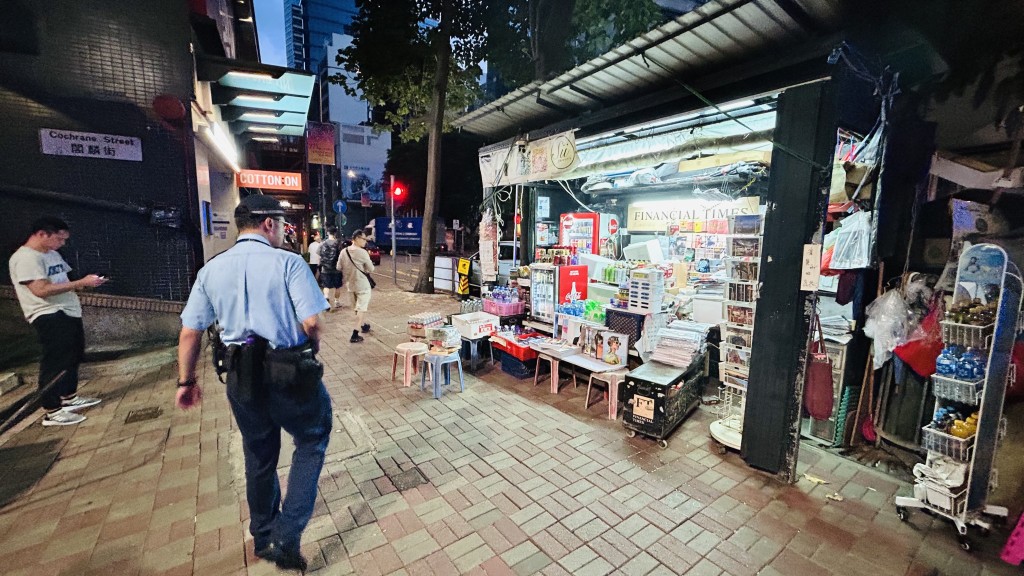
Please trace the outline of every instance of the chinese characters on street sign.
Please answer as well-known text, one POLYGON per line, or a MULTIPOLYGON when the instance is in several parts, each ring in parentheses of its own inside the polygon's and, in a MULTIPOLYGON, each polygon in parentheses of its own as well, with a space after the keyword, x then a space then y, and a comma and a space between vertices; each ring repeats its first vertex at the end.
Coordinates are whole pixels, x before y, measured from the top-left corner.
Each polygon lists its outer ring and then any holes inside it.
POLYGON ((142 152, 141 139, 133 137, 96 133, 92 133, 42 128, 40 131, 41 151, 47 155, 90 157, 112 160, 142 161, 142 152))

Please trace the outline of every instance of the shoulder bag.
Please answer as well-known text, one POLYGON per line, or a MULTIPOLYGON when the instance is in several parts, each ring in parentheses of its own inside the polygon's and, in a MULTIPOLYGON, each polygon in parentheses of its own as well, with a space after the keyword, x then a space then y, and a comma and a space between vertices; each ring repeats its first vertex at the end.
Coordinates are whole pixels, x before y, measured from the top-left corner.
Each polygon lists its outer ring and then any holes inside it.
POLYGON ((376 287, 376 283, 369 273, 365 272, 357 266, 352 257, 349 249, 345 249, 345 252, 355 268, 364 275, 370 284, 371 290, 376 287))

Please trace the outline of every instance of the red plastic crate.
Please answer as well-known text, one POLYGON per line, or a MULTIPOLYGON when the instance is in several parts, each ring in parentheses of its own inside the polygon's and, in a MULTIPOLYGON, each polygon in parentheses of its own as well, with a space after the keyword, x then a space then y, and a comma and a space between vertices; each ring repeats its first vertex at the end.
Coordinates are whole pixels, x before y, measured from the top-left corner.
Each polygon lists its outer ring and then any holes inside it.
POLYGON ((531 360, 537 358, 538 354, 535 350, 527 346, 520 346, 513 344, 506 344, 504 340, 498 339, 492 339, 491 342, 492 346, 501 351, 521 361, 531 360))

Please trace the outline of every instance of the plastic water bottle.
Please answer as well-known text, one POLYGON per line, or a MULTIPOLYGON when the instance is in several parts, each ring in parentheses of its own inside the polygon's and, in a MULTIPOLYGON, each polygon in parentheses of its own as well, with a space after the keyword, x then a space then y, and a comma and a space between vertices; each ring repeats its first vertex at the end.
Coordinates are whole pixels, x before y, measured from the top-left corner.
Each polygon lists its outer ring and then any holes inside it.
POLYGON ((940 353, 936 360, 936 373, 942 376, 955 377, 957 369, 957 358, 952 346, 946 346, 940 353))

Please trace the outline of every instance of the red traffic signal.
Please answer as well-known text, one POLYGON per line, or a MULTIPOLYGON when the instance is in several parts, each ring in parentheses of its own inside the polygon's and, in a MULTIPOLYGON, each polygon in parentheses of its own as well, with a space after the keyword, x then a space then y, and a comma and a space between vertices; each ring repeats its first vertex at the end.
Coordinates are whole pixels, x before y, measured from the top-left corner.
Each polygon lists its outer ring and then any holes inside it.
POLYGON ((399 198, 404 195, 405 191, 403 187, 399 184, 396 184, 393 188, 392 193, 394 197, 399 198))

